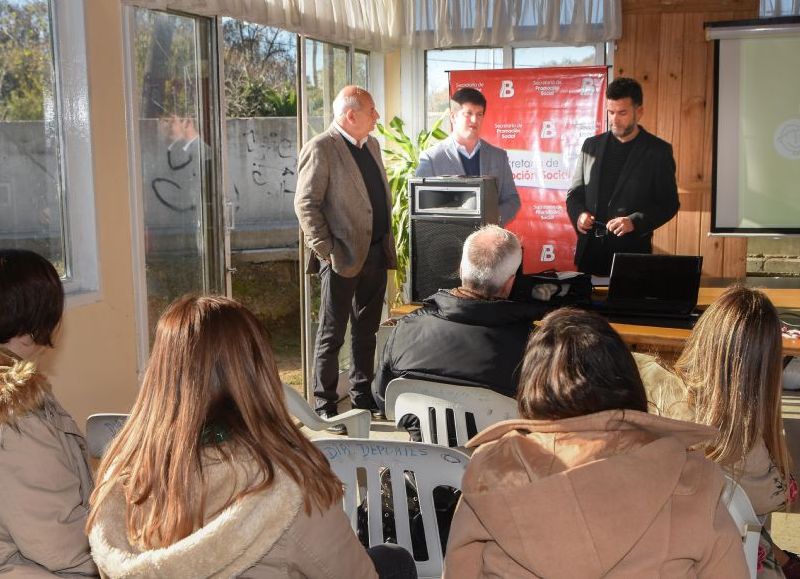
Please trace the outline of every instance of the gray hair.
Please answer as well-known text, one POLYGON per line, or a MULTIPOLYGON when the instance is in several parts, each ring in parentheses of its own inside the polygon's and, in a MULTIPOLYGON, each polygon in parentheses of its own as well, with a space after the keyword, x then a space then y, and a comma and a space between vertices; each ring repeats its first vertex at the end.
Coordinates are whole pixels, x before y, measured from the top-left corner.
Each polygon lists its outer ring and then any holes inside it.
POLYGON ((465 287, 488 297, 496 297, 507 280, 517 271, 522 259, 522 252, 519 239, 515 234, 496 225, 487 225, 470 234, 464 242, 460 267, 462 283, 465 287))
POLYGON ((362 107, 361 97, 367 92, 363 89, 357 88, 354 94, 346 95, 341 92, 336 96, 332 104, 334 118, 339 119, 345 115, 348 110, 359 111, 362 107))

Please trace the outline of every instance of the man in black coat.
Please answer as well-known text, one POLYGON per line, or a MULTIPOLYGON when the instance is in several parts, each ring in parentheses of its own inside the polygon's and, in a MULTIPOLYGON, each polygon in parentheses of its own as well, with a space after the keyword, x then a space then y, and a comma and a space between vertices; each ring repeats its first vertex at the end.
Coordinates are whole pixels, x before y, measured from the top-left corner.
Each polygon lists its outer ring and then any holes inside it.
POLYGON ((575 263, 579 271, 602 276, 608 275, 614 253, 652 253, 652 232, 671 219, 677 212, 679 204, 675 174, 676 168, 671 145, 644 130, 638 123, 643 114, 643 90, 637 81, 622 77, 610 83, 606 92, 609 132, 585 139, 566 201, 567 211, 578 236, 575 263))
MULTIPOLYGON (((378 408, 385 411, 385 393, 389 382, 396 377, 418 378, 489 389, 510 397, 515 397, 519 378, 519 367, 534 320, 541 319, 548 309, 547 304, 521 303, 508 299, 522 255, 519 239, 514 234, 496 225, 488 225, 471 234, 465 241, 460 269, 462 285, 452 290, 440 290, 425 301, 422 308, 402 318, 392 332, 385 346, 372 388, 378 408)), ((418 434, 418 419, 402 421, 413 437, 418 434)))

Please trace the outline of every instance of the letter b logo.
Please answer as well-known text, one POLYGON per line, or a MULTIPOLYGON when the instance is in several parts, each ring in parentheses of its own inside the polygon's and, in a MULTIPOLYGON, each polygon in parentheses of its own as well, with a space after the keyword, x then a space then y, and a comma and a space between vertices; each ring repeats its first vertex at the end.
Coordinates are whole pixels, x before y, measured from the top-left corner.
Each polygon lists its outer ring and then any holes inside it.
POLYGON ((554 246, 550 244, 547 244, 542 246, 540 258, 540 262, 550 262, 555 261, 555 251, 554 246))
POLYGON ((509 98, 514 96, 514 90, 513 81, 508 80, 501 81, 500 93, 499 98, 509 98))
POLYGON ((547 139, 556 137, 556 131, 555 122, 551 120, 547 120, 542 122, 541 137, 543 139, 547 139))

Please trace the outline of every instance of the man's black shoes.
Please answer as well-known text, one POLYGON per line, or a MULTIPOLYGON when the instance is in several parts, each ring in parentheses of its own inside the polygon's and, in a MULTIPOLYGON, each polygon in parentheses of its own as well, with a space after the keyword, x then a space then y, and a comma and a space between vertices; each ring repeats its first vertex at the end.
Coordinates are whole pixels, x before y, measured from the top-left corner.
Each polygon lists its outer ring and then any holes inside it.
MULTIPOLYGON (((327 431, 334 434, 343 435, 347 435, 347 427, 343 424, 332 424, 326 428, 327 431)), ((326 419, 330 419, 334 418, 338 415, 338 411, 324 410, 320 410, 316 412, 321 418, 326 419)))

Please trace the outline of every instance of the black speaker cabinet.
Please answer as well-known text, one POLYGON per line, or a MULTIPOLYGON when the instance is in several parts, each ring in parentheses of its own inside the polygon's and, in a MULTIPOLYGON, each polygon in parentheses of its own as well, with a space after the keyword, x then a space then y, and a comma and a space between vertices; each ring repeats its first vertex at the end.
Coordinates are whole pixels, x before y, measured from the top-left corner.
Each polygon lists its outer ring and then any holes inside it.
POLYGON ((409 180, 409 199, 411 211, 410 228, 411 255, 410 259, 411 301, 419 302, 441 289, 450 289, 460 285, 459 268, 464 240, 474 231, 483 225, 499 221, 496 179, 492 177, 451 177, 416 178, 409 180))

